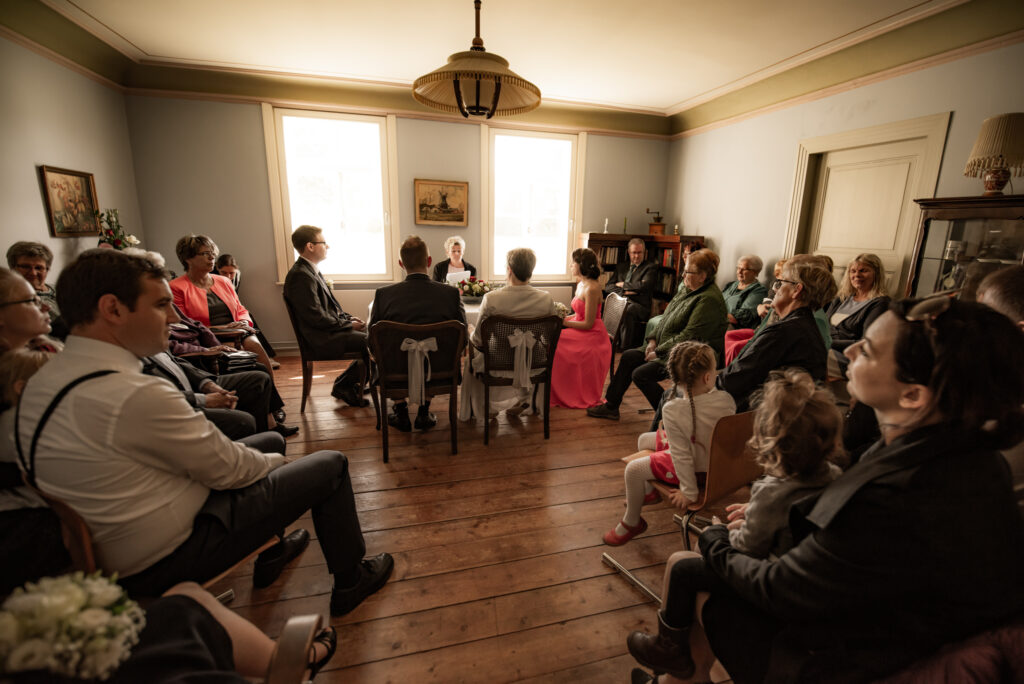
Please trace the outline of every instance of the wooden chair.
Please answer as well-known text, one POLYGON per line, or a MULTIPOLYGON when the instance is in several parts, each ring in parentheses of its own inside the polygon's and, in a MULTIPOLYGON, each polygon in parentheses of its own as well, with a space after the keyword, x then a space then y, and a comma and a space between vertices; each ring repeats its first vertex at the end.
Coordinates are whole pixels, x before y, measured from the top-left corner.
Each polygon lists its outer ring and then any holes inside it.
POLYGON ((323 620, 320 614, 308 614, 289 617, 276 643, 263 684, 296 684, 307 681, 305 675, 308 668, 309 655, 313 640, 321 628, 323 620))
MULTIPOLYGON (((691 524, 698 513, 713 513, 724 515, 723 507, 732 495, 764 474, 746 443, 752 435, 754 412, 750 411, 722 418, 716 423, 709 446, 708 465, 705 482, 699 490, 697 500, 689 505, 683 516, 674 518, 680 526, 684 548, 692 551, 688 531, 698 533, 702 530, 691 524)), ((602 557, 603 562, 618 571, 624 578, 653 599, 660 602, 660 598, 629 571, 605 552, 602 557)), ((667 501, 669 492, 676 488, 654 479, 651 484, 667 501)), ((625 463, 652 454, 650 450, 643 450, 622 459, 625 463)))
POLYGON ((628 303, 628 299, 613 292, 605 298, 602 310, 602 318, 610 339, 612 351, 609 372, 610 377, 614 375, 614 363, 616 351, 622 351, 620 343, 621 331, 623 325, 625 309, 628 303))
POLYGON ((243 343, 246 336, 246 331, 235 328, 229 328, 222 326, 216 326, 209 328, 221 343, 233 345, 237 350, 241 350, 245 347, 243 343))
MULTIPOLYGON (((28 487, 44 500, 57 515, 61 524, 62 539, 72 561, 72 569, 88 574, 100 569, 96 562, 90 530, 82 517, 63 501, 52 496, 27 483, 28 487)), ((202 583, 203 588, 209 588, 264 551, 277 543, 279 539, 275 537, 268 540, 241 560, 214 577, 202 583)), ((227 603, 234 599, 235 594, 232 588, 215 597, 223 603, 227 603)))
POLYGON ((377 391, 372 394, 377 417, 377 427, 381 430, 383 462, 389 461, 389 427, 386 415, 388 398, 403 400, 409 395, 408 352, 401 349, 404 340, 409 339, 419 341, 434 337, 438 348, 428 354, 430 374, 429 381, 424 375, 424 392, 427 397, 448 394, 451 441, 451 454, 457 454, 457 393, 461 378, 460 360, 466 345, 466 324, 453 320, 425 325, 404 324, 391 321, 379 321, 369 330, 369 348, 377 369, 377 391))
POLYGON ((529 371, 531 383, 534 387, 533 407, 536 411, 536 398, 538 383, 544 383, 544 439, 550 439, 550 385, 553 363, 562 325, 562 319, 554 315, 537 318, 519 319, 502 316, 488 316, 480 326, 484 352, 484 372, 480 379, 484 386, 484 445, 489 444, 490 419, 490 387, 495 386, 511 386, 515 383, 512 377, 494 376, 495 372, 513 372, 516 351, 511 345, 508 338, 518 331, 533 333, 535 341, 532 352, 532 362, 529 371))
POLYGON ((304 411, 311 388, 314 361, 361 360, 364 364, 364 374, 359 383, 357 391, 361 398, 366 381, 369 368, 369 352, 365 350, 327 354, 317 354, 313 350, 302 333, 293 308, 285 295, 284 302, 300 352, 300 362, 302 370, 302 395, 300 407, 300 414, 304 411))

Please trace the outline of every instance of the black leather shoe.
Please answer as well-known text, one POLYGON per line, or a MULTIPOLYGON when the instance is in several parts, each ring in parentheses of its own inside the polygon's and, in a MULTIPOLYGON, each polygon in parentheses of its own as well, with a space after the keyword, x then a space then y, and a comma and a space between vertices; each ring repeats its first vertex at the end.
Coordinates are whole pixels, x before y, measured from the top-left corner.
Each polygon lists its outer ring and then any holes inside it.
POLYGON ((330 605, 331 615, 336 617, 347 614, 356 608, 361 602, 384 586, 392 573, 394 566, 394 561, 391 555, 387 553, 382 553, 372 558, 361 560, 360 577, 354 586, 347 588, 333 587, 330 605))
POLYGON ((286 418, 286 414, 283 409, 279 409, 271 413, 277 423, 283 423, 286 418))
POLYGON ((355 386, 348 386, 336 390, 332 392, 333 396, 344 401, 351 406, 356 407, 364 407, 368 405, 368 401, 361 396, 355 386))
MULTIPOLYGON (((388 423, 390 426, 403 432, 410 432, 412 428, 407 410, 400 410, 394 411, 387 416, 388 423)), ((420 420, 417 416, 417 422, 420 420)))
POLYGON ((253 584, 255 588, 264 588, 270 586, 279 576, 287 563, 303 552, 308 547, 310 540, 310 533, 305 529, 299 529, 287 535, 276 545, 261 553, 257 558, 254 569, 253 584))
POLYGON ((619 420, 619 412, 617 408, 612 408, 606 403, 596 406, 587 408, 586 412, 588 416, 613 420, 619 420))
POLYGON ((300 431, 298 426, 288 426, 278 422, 271 430, 287 438, 296 434, 300 431))
POLYGON ((420 410, 414 422, 415 429, 423 431, 428 430, 436 425, 437 421, 436 416, 428 411, 424 411, 420 410))

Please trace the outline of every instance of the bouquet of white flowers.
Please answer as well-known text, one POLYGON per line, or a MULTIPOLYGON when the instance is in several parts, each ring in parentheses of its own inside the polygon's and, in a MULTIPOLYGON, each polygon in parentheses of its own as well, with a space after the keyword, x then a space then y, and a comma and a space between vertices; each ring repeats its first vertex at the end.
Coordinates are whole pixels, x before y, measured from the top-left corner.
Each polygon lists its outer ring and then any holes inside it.
POLYGON ((4 602, 0 611, 0 672, 9 673, 33 670, 47 670, 56 674, 84 679, 106 680, 129 655, 145 624, 144 612, 112 578, 104 578, 98 573, 87 576, 80 572, 53 578, 43 578, 15 590, 4 602))
POLYGON ((553 302, 556 310, 556 314, 563 319, 572 314, 573 312, 570 308, 561 302, 553 302))
POLYGON ((122 250, 128 247, 135 247, 141 243, 134 235, 126 233, 119 220, 118 210, 114 208, 102 213, 98 211, 94 212, 101 225, 101 230, 98 245, 108 244, 115 249, 122 250))

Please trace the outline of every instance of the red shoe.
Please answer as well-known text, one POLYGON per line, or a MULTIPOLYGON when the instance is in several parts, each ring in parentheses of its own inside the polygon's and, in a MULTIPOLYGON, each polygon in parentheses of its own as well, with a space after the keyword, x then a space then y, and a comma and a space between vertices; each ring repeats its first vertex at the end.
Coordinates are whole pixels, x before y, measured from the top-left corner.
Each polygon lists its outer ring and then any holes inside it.
POLYGON ((624 521, 620 522, 627 531, 627 533, 621 536, 616 533, 614 528, 606 533, 603 537, 604 543, 611 546, 619 546, 626 543, 636 536, 646 531, 648 527, 647 523, 641 516, 640 523, 634 527, 629 526, 624 521))
POLYGON ((654 504, 659 502, 663 499, 660 494, 656 489, 652 489, 652 491, 646 495, 643 500, 643 505, 647 505, 654 504))

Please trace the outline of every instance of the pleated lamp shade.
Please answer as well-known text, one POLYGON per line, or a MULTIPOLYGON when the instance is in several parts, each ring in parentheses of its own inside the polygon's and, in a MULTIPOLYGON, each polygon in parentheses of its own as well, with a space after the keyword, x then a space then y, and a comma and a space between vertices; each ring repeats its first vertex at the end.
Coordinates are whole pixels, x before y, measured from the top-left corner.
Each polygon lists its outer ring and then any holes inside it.
POLYGON ((447 64, 417 79, 413 85, 413 98, 422 104, 450 113, 460 113, 464 116, 508 116, 526 113, 538 107, 541 101, 541 92, 536 86, 509 69, 509 64, 504 58, 492 53, 470 50, 450 55, 447 64))
POLYGON ((1024 113, 1009 113, 985 119, 965 167, 964 175, 971 177, 983 176, 986 190, 985 195, 999 195, 1011 175, 1019 176, 1024 175, 1024 113))

